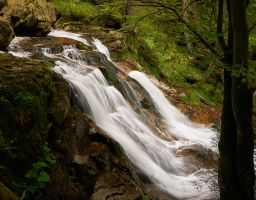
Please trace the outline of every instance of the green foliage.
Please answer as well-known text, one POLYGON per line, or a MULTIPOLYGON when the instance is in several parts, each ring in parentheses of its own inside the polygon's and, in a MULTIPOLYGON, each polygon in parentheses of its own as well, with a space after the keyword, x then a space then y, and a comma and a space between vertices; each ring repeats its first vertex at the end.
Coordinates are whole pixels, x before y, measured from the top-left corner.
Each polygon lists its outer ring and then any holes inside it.
POLYGON ((15 101, 17 105, 22 107, 27 106, 33 103, 33 102, 36 97, 28 93, 27 94, 19 93, 18 94, 15 98, 15 101))
POLYGON ((146 45, 147 45, 149 49, 154 49, 156 46, 154 39, 154 37, 148 37, 144 38, 144 41, 146 45))
MULTIPOLYGON (((215 77, 214 73, 219 73, 216 69, 219 64, 216 57, 212 56, 198 40, 184 25, 179 23, 177 17, 171 12, 166 12, 157 8, 149 7, 136 7, 133 11, 133 15, 128 17, 126 22, 122 29, 127 33, 126 41, 129 45, 130 52, 124 52, 124 58, 134 57, 142 66, 147 73, 153 73, 158 79, 162 79, 172 85, 184 88, 191 91, 181 99, 188 103, 199 104, 201 97, 205 99, 209 105, 214 105, 221 100, 221 90, 213 89, 206 89, 201 87, 203 82, 207 80, 206 84, 215 84, 211 77, 208 82, 208 76, 215 77), (205 72, 208 67, 213 65, 213 63, 217 65, 212 67, 215 69, 205 72), (185 37, 184 31, 188 33, 189 37, 185 37), (187 47, 190 42, 190 48, 187 47)), ((196 28, 201 35, 211 43, 216 42, 216 38, 215 29, 216 23, 213 16, 214 7, 212 2, 196 2, 188 8, 194 11, 189 14, 189 23, 196 28)), ((178 9, 176 10, 181 10, 181 6, 177 1, 167 2, 178 9)))
POLYGON ((141 200, 150 200, 150 199, 147 195, 143 195, 140 199, 141 200))
POLYGON ((49 70, 55 65, 51 62, 49 61, 44 61, 43 64, 43 68, 47 70, 49 70))
POLYGON ((100 9, 99 11, 100 15, 110 15, 117 18, 122 18, 121 11, 120 13, 121 7, 121 2, 117 0, 116 1, 110 2, 102 3, 97 6, 98 9, 100 9))
POLYGON ((36 162, 32 164, 32 168, 26 173, 25 177, 27 181, 26 191, 28 192, 28 196, 33 196, 38 194, 42 188, 44 188, 46 184, 50 181, 50 177, 48 173, 47 174, 47 170, 52 164, 56 163, 56 160, 52 158, 52 157, 50 154, 50 150, 46 141, 42 148, 42 157, 36 162))
POLYGON ((72 0, 52 0, 58 11, 59 13, 60 11, 61 15, 70 20, 86 22, 88 23, 92 20, 96 18, 96 17, 99 13, 99 11, 96 7, 89 3, 85 2, 76 1, 72 0))
POLYGON ((110 16, 114 19, 119 19, 123 16, 121 16, 120 8, 120 4, 118 1, 105 3, 101 3, 98 5, 94 5, 91 3, 85 1, 73 0, 52 0, 58 11, 66 20, 70 21, 77 21, 88 24, 99 23, 104 20, 106 16, 110 16))
POLYGON ((184 100, 184 102, 196 105, 199 105, 200 103, 200 98, 197 92, 193 90, 194 91, 188 91, 190 92, 186 95, 180 97, 183 102, 184 100))

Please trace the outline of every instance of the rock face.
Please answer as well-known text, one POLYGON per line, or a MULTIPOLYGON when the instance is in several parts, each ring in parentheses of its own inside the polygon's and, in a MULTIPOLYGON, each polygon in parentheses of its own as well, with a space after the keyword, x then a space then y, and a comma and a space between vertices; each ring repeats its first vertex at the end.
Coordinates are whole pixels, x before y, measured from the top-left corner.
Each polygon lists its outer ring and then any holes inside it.
POLYGON ((43 148, 47 143, 47 138, 54 135, 54 130, 67 116, 70 105, 68 100, 70 93, 69 88, 65 81, 58 75, 45 68, 43 62, 36 60, 18 58, 2 53, 0 55, 0 107, 1 112, 0 121, 0 156, 2 160, 2 165, 5 169, 0 171, 0 181, 16 193, 20 195, 20 191, 24 189, 14 186, 17 183, 25 184, 24 174, 31 168, 32 164, 37 162, 39 158, 43 156, 44 152, 43 148))
POLYGON ((26 191, 26 199, 46 200, 50 199, 54 200, 61 199, 76 200, 80 199, 101 200, 113 199, 120 200, 137 200, 143 197, 142 187, 138 177, 136 171, 130 163, 119 145, 111 139, 89 119, 70 105, 70 91, 67 83, 63 78, 44 66, 44 61, 28 58, 20 58, 14 57, 6 53, 0 53, 0 108, 1 112, 0 119, 0 156, 1 160, 0 181, 0 199, 5 199, 7 191, 12 191, 18 196, 22 196, 23 191, 26 191), (7 187, 2 193, 2 184, 7 187))
POLYGON ((2 19, 0 19, 0 31, 1 29, 0 36, 0 50, 5 50, 8 46, 12 40, 15 36, 14 32, 12 28, 9 23, 2 19))
POLYGON ((6 6, 2 9, 1 14, 4 18, 8 20, 17 35, 35 36, 39 36, 46 35, 51 30, 51 26, 56 20, 55 11, 51 4, 47 3, 46 0, 18 0, 20 1, 14 0, 7 0, 6 6))
POLYGON ((137 176, 133 174, 132 167, 129 168, 128 160, 117 143, 106 137, 101 129, 97 128, 94 123, 75 111, 71 109, 70 113, 60 131, 59 139, 62 141, 54 147, 60 151, 54 152, 57 162, 51 169, 51 179, 48 186, 45 189, 46 193, 39 198, 39 200, 57 199, 64 199, 75 200, 79 199, 102 200, 112 199, 121 200, 133 200, 140 199, 143 194, 139 188, 140 184, 139 184, 137 176))

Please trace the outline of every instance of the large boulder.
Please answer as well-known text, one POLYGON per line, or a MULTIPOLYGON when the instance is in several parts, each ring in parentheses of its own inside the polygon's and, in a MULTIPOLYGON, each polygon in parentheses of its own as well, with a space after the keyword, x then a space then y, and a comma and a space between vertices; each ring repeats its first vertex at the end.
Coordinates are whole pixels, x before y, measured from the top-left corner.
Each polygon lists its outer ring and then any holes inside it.
POLYGON ((14 32, 12 28, 9 23, 4 20, 0 19, 0 31, 1 29, 0 36, 0 50, 5 50, 8 46, 12 40, 15 36, 14 32))
POLYGON ((51 31, 51 26, 56 20, 55 10, 51 4, 46 2, 46 0, 36 0, 38 1, 30 0, 7 0, 6 6, 2 9, 1 13, 5 19, 7 19, 12 26, 16 34, 16 35, 37 36, 47 35, 46 34, 51 31))
POLYGON ((22 58, 14 57, 6 53, 0 53, 0 108, 1 112, 0 119, 0 156, 1 160, 0 181, 4 184, 11 190, 20 196, 24 190, 24 185, 27 180, 24 176, 31 169, 33 164, 45 158, 48 152, 47 141, 53 141, 50 139, 55 137, 55 131, 67 116, 70 106, 69 98, 70 92, 69 86, 64 79, 47 68, 45 62, 28 58, 22 58))

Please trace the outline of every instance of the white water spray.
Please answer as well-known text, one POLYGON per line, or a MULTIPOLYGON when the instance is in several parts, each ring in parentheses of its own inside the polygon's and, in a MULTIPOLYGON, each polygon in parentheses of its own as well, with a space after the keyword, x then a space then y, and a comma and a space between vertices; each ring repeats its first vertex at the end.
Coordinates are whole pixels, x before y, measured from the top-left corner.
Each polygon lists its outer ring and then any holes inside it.
POLYGON ((146 75, 140 72, 136 71, 129 72, 129 76, 137 81, 148 93, 152 99, 155 106, 160 113, 166 120, 170 130, 171 134, 180 139, 183 139, 199 143, 206 146, 210 147, 211 143, 211 139, 217 134, 213 130, 201 125, 197 125, 193 123, 182 113, 167 100, 162 92, 148 79, 146 75))
POLYGON ((25 37, 15 37, 11 42, 8 47, 8 53, 16 57, 27 57, 31 56, 31 53, 29 52, 23 51, 20 46, 19 43, 24 40, 29 38, 25 37))
POLYGON ((105 55, 106 55, 106 56, 109 61, 112 61, 110 55, 110 54, 106 46, 102 44, 100 40, 96 39, 94 39, 92 43, 94 44, 92 45, 96 45, 95 46, 99 53, 100 52, 105 55))

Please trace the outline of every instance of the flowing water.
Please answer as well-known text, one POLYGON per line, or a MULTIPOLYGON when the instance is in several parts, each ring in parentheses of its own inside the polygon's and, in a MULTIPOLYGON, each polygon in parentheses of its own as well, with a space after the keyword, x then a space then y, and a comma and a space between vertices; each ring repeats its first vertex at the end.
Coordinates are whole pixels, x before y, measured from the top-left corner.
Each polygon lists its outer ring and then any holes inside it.
MULTIPOLYGON (((194 124, 168 101, 163 94, 144 73, 136 71, 129 72, 129 77, 139 84, 149 95, 152 102, 159 115, 166 123, 168 127, 167 133, 177 139, 171 140, 166 140, 159 137, 154 131, 142 118, 138 113, 117 89, 114 85, 110 85, 100 70, 94 66, 91 66, 86 62, 85 55, 72 45, 68 45, 54 50, 47 48, 41 48, 40 50, 45 56, 55 60, 55 64, 54 71, 61 74, 70 83, 76 103, 82 111, 90 117, 100 127, 105 130, 107 134, 121 145, 129 158, 139 170, 149 178, 153 183, 176 199, 212 199, 216 198, 216 194, 210 191, 207 185, 200 180, 207 178, 211 170, 203 169, 191 170, 190 165, 181 157, 176 155, 177 149, 194 144, 199 144, 207 148, 211 148, 211 138, 217 134, 214 131, 204 126, 194 124)), ((111 59, 108 49, 97 39, 86 40, 81 35, 68 32, 54 30, 48 36, 70 38, 81 42, 86 45, 91 45, 95 52, 99 52, 110 63, 115 66, 111 59)), ((125 87, 136 101, 140 102, 133 87, 129 82, 124 82, 129 86, 125 87)))

